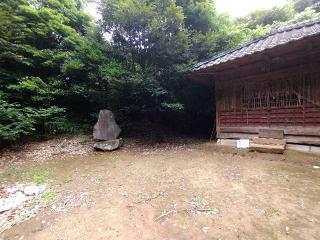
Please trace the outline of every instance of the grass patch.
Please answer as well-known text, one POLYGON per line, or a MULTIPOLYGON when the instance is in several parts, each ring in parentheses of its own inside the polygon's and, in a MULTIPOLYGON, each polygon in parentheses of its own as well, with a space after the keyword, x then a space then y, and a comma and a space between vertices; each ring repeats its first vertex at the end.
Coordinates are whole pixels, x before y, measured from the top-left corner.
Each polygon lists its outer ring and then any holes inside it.
POLYGON ((49 166, 45 165, 31 165, 27 166, 27 167, 15 164, 13 164, 6 168, 0 175, 0 179, 12 182, 21 181, 31 181, 36 184, 39 185, 43 184, 48 183, 52 175, 52 170, 49 166))
POLYGON ((37 185, 41 185, 49 182, 49 177, 51 176, 51 172, 49 169, 43 168, 42 167, 38 168, 37 167, 35 168, 29 169, 26 173, 26 177, 33 180, 31 181, 37 185))
POLYGON ((49 189, 42 194, 42 198, 46 205, 52 205, 54 202, 55 198, 57 195, 57 191, 56 191, 53 189, 49 189))
POLYGON ((48 179, 47 178, 45 175, 37 175, 39 176, 34 176, 33 181, 36 185, 41 185, 47 182, 48 179))

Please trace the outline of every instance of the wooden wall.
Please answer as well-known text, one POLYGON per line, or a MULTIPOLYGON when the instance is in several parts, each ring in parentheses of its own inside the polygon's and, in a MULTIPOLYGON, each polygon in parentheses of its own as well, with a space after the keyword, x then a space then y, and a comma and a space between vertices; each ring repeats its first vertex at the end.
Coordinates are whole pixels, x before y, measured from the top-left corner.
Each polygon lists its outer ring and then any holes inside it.
POLYGON ((269 71, 251 76, 236 78, 231 78, 224 80, 220 79, 215 81, 216 101, 216 112, 217 138, 229 138, 233 139, 244 138, 252 138, 258 135, 259 129, 268 128, 284 130, 286 139, 290 143, 320 145, 320 65, 318 61, 313 63, 301 65, 276 71, 269 71))

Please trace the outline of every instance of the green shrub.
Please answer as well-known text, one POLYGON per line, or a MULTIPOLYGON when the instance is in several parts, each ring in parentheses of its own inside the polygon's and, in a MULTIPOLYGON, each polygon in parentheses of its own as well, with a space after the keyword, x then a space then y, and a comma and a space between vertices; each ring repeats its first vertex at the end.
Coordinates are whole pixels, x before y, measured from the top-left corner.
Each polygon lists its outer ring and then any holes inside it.
POLYGON ((65 109, 57 107, 58 106, 52 106, 52 107, 44 109, 45 108, 38 109, 35 113, 35 117, 37 121, 37 127, 38 131, 47 134, 69 133, 70 133, 74 132, 74 128, 72 124, 67 118, 65 115, 65 109))
POLYGON ((27 107, 23 108, 18 104, 10 104, 5 101, 0 99, 0 144, 6 141, 13 141, 23 136, 31 134, 35 131, 35 124, 36 122, 32 108, 27 107))
POLYGON ((25 136, 35 133, 36 128, 38 132, 41 131, 48 134, 63 133, 69 133, 74 131, 74 127, 67 119, 64 114, 65 110, 61 108, 55 106, 45 109, 44 108, 38 109, 33 108, 29 107, 21 107, 21 105, 9 103, 4 100, 0 99, 0 146, 7 142, 14 141, 25 136))

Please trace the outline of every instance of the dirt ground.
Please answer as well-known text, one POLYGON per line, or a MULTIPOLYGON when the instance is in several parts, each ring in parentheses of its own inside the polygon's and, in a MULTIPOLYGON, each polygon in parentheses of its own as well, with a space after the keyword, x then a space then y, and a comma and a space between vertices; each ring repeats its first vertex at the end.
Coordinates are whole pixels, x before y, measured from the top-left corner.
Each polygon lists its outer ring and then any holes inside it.
POLYGON ((114 240, 200 239, 298 239, 312 240, 320 239, 320 170, 313 167, 320 164, 320 156, 289 152, 284 155, 253 153, 220 146, 204 141, 188 139, 180 139, 165 142, 146 144, 130 139, 125 139, 125 145, 118 151, 107 153, 97 153, 90 150, 91 141, 82 139, 60 139, 32 144, 19 150, 15 149, 3 153, 1 157, 2 162, 6 162, 0 170, 0 178, 2 186, 36 180, 47 183, 53 191, 46 198, 48 204, 35 217, 16 225, 2 233, 0 239, 39 240, 114 240), (73 143, 76 150, 69 150, 73 143))

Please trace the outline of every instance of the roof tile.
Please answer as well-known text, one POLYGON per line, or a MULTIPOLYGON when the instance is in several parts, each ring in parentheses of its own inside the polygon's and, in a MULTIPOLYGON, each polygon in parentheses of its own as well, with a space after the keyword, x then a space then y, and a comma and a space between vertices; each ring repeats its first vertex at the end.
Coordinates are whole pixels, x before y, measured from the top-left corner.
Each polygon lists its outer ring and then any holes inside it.
POLYGON ((292 25, 279 28, 275 30, 271 31, 271 33, 249 42, 243 44, 238 47, 225 52, 218 55, 210 59, 196 64, 191 67, 190 71, 196 71, 207 68, 212 66, 221 64, 222 63, 229 62, 242 57, 264 51, 264 50, 274 48, 274 47, 287 44, 293 41, 295 41, 311 36, 315 35, 320 34, 320 19, 315 19, 317 20, 307 21, 292 25))

